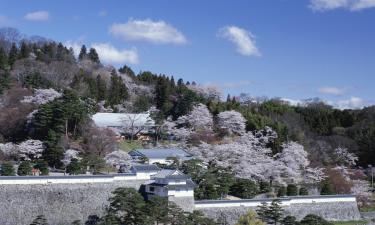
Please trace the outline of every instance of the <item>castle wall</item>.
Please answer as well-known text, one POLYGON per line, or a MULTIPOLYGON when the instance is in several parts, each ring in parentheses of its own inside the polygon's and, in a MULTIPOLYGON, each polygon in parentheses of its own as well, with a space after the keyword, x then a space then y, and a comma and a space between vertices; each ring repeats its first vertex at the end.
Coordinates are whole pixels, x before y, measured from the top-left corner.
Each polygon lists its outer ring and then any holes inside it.
MULTIPOLYGON (((331 221, 341 221, 358 220, 362 217, 359 212, 355 196, 349 195, 336 195, 334 196, 311 196, 287 198, 279 198, 281 205, 285 211, 285 215, 290 215, 294 216, 299 220, 308 214, 315 214, 331 221)), ((273 201, 269 199, 251 199, 247 200, 239 200, 195 201, 195 209, 201 211, 209 217, 214 219, 221 218, 225 218, 230 224, 234 224, 240 216, 245 214, 250 210, 256 210, 258 206, 264 202, 269 204, 273 201)))
POLYGON ((138 190, 140 186, 146 180, 124 180, 122 181, 110 182, 104 183, 100 182, 92 183, 73 183, 68 184, 64 183, 54 184, 18 184, 0 185, 0 224, 5 225, 25 225, 30 224, 35 217, 41 214, 45 215, 50 225, 69 224, 75 220, 86 221, 89 215, 95 215, 102 216, 109 203, 108 199, 111 195, 112 191, 119 187, 130 187, 138 190))

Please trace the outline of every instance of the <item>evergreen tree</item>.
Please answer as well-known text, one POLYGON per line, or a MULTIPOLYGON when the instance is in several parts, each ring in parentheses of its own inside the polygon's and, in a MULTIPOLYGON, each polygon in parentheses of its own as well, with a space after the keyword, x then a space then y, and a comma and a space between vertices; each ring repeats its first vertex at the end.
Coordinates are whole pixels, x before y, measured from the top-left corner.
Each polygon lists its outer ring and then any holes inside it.
POLYGON ((85 45, 82 45, 78 58, 79 60, 80 61, 87 58, 87 50, 85 45))
POLYGON ((298 194, 298 187, 294 184, 288 184, 287 189, 287 196, 297 196, 298 194))
POLYGON ((132 188, 117 188, 113 193, 113 197, 109 198, 110 204, 108 210, 108 214, 113 216, 120 224, 135 225, 145 224, 148 220, 148 216, 145 212, 145 207, 146 205, 144 201, 142 196, 136 190, 132 188))
POLYGON ((319 194, 324 195, 332 195, 336 193, 333 190, 331 183, 327 180, 326 180, 322 182, 321 187, 321 193, 319 194))
POLYGON ((308 191, 306 187, 301 187, 299 190, 299 195, 308 195, 308 191))
POLYGON ((10 75, 8 71, 0 71, 0 95, 2 94, 4 90, 9 88, 10 84, 10 75))
POLYGON ((10 48, 8 60, 10 66, 13 66, 14 62, 17 60, 18 56, 18 49, 15 43, 12 43, 11 50, 10 48))
POLYGON ((1 46, 0 48, 0 70, 7 70, 8 68, 8 61, 7 54, 3 48, 1 46))
POLYGON ((48 225, 47 219, 46 219, 44 215, 38 215, 33 221, 30 225, 48 225))
POLYGON ((279 223, 281 219, 284 211, 280 205, 282 203, 278 200, 273 200, 267 211, 267 215, 268 221, 276 225, 277 225, 278 221, 279 223))
POLYGON ((279 197, 283 197, 287 195, 287 190, 285 186, 282 186, 278 188, 277 196, 279 197))
POLYGON ((286 216, 286 217, 282 219, 281 224, 284 225, 299 225, 299 223, 294 216, 286 216))
POLYGON ((301 220, 300 225, 333 225, 333 224, 327 221, 319 216, 312 214, 308 214, 301 220))
POLYGON ((8 162, 4 162, 1 166, 1 176, 13 176, 15 175, 15 171, 13 166, 14 165, 8 162))
POLYGON ((161 224, 165 224, 168 220, 168 199, 166 198, 161 197, 157 196, 154 196, 149 200, 148 205, 148 209, 154 223, 155 221, 156 225, 161 224))
POLYGON ((93 62, 100 64, 100 61, 99 56, 95 48, 90 48, 88 55, 88 58, 93 62))
POLYGON ((17 172, 18 175, 20 176, 24 176, 31 175, 32 167, 29 161, 22 161, 19 166, 17 172))
POLYGON ((179 207, 173 202, 169 202, 168 207, 168 224, 173 225, 185 225, 186 223, 186 218, 184 213, 182 209, 179 207))
POLYGON ((261 205, 258 206, 256 210, 256 212, 258 216, 258 218, 262 220, 263 221, 267 222, 268 220, 268 211, 269 213, 268 204, 266 202, 262 202, 261 205))
POLYGON ((45 161, 40 159, 36 161, 36 163, 33 168, 38 169, 40 171, 41 175, 48 175, 49 173, 48 163, 45 161))
POLYGON ((217 223, 212 219, 205 217, 205 215, 200 211, 195 210, 191 213, 189 213, 186 219, 186 225, 217 225, 217 223))
POLYGON ((230 189, 230 194, 234 196, 236 196, 240 198, 244 198, 247 199, 252 198, 257 194, 259 193, 259 189, 256 183, 250 180, 246 179, 237 179, 230 189))
POLYGON ((69 164, 68 164, 66 168, 66 172, 71 175, 85 174, 84 173, 85 168, 84 166, 78 159, 74 158, 73 158, 69 164))
POLYGON ((28 58, 31 52, 31 50, 29 46, 28 46, 26 42, 22 42, 19 55, 18 55, 20 59, 27 58, 28 58))
POLYGON ((96 83, 97 93, 96 100, 99 101, 105 100, 106 96, 106 94, 107 90, 105 81, 102 79, 100 75, 98 75, 96 79, 96 83))

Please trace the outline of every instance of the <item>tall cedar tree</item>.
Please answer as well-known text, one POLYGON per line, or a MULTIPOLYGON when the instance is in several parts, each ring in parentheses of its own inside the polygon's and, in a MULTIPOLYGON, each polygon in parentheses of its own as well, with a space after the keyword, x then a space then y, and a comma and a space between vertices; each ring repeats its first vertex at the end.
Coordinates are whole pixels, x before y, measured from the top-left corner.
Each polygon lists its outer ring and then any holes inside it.
POLYGON ((84 59, 86 59, 87 55, 87 49, 85 45, 82 45, 78 58, 79 60, 80 61, 84 59))
POLYGON ((95 48, 90 48, 88 55, 88 57, 91 61, 96 63, 99 64, 100 64, 100 61, 99 56, 95 48))
POLYGON ((8 67, 8 60, 6 51, 1 47, 0 48, 0 70, 6 70, 8 67))
POLYGON ((8 61, 10 66, 13 66, 14 62, 17 60, 18 56, 18 49, 15 43, 12 43, 12 45, 10 49, 9 54, 8 61))

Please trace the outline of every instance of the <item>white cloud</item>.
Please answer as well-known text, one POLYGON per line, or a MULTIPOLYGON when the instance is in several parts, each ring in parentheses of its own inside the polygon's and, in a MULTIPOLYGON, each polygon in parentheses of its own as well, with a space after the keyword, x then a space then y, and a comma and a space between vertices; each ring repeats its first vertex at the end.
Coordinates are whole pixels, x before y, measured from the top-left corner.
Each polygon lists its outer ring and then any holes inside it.
POLYGON ((34 11, 36 12, 31 12, 26 14, 24 17, 24 19, 32 21, 45 21, 49 20, 49 12, 47 11, 34 11))
POLYGON ((343 95, 346 91, 345 89, 341 89, 336 87, 330 87, 326 86, 328 87, 322 87, 318 89, 318 92, 322 94, 326 94, 335 95, 340 96, 338 95, 343 95))
POLYGON ((361 108, 365 106, 366 106, 366 102, 362 99, 358 97, 350 97, 349 99, 341 100, 340 100, 335 103, 333 103, 334 107, 341 109, 356 109, 361 108))
MULTIPOLYGON (((105 63, 112 64, 119 64, 128 63, 135 64, 139 63, 139 59, 137 51, 135 48, 128 50, 119 50, 115 48, 115 47, 108 43, 92 43, 90 47, 86 45, 87 49, 91 48, 95 48, 97 52, 99 55, 100 60, 105 63)), ((78 57, 80 51, 83 44, 83 41, 84 37, 80 37, 77 41, 68 40, 63 44, 68 48, 72 48, 76 57, 78 57)))
POLYGON ((69 41, 67 41, 63 44, 68 48, 72 48, 74 52, 74 54, 77 58, 78 56, 78 55, 82 46, 82 43, 81 42, 68 40, 69 41))
POLYGON ((105 10, 103 10, 99 12, 98 15, 98 16, 103 17, 107 16, 108 14, 109 13, 105 10))
POLYGON ((115 23, 110 26, 109 31, 110 34, 125 41, 145 41, 158 44, 185 44, 187 41, 184 35, 178 30, 169 24, 161 20, 157 21, 154 21, 150 19, 142 20, 135 20, 131 19, 126 23, 115 23))
POLYGON ((361 10, 375 7, 375 0, 310 0, 309 8, 310 8, 314 11, 325 11, 337 9, 346 9, 352 11, 357 11, 361 10))
POLYGON ((126 63, 136 64, 139 63, 138 53, 137 53, 136 49, 124 50, 119 50, 115 48, 115 47, 108 43, 94 43, 90 46, 94 48, 95 48, 99 55, 101 61, 107 63, 119 64, 126 63))
POLYGON ((235 44, 237 48, 236 51, 241 54, 247 56, 259 56, 261 55, 256 45, 254 36, 248 31, 244 29, 234 26, 228 26, 221 28, 219 31, 219 36, 224 38, 230 41, 235 44))

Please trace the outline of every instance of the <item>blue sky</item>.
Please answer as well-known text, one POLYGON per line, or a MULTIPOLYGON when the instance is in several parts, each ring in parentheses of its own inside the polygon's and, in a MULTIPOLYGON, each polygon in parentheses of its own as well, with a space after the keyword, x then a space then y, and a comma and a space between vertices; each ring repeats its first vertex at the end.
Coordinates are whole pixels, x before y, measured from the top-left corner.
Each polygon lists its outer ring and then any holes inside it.
POLYGON ((99 48, 102 61, 119 66, 127 64, 136 72, 143 70, 166 74, 207 85, 216 85, 221 87, 224 93, 238 94, 244 92, 257 96, 279 97, 297 100, 315 97, 323 99, 338 107, 358 107, 375 103, 375 25, 375 0, 227 0, 203 1, 199 0, 183 1, 158 0, 150 1, 80 1, 14 0, 10 1, 0 0, 0 26, 12 26, 29 35, 35 34, 53 39, 74 47, 83 43, 99 48))

